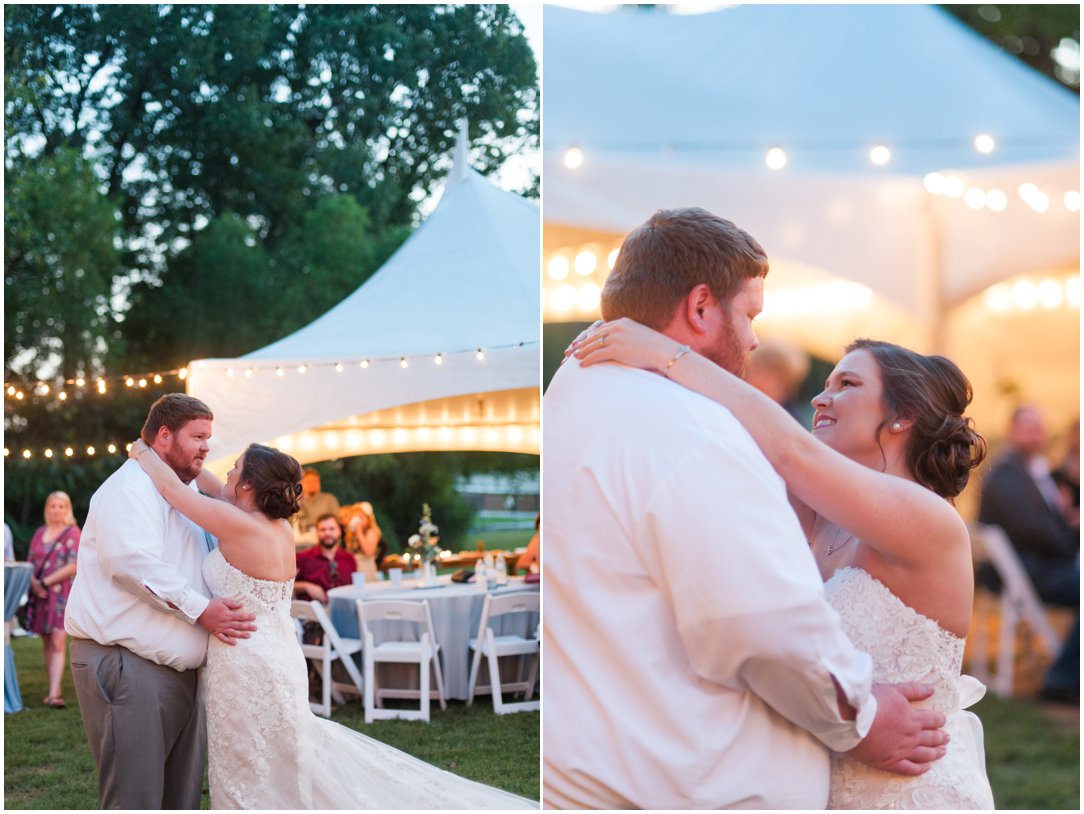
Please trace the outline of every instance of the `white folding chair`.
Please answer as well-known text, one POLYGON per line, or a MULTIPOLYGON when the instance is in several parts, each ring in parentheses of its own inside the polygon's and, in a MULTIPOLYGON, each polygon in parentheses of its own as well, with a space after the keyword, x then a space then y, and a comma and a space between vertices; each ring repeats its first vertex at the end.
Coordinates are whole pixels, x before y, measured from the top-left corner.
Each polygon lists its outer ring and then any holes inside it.
POLYGON ((430 720, 430 699, 435 694, 442 710, 447 708, 440 659, 440 646, 437 641, 428 602, 424 601, 357 599, 356 606, 363 643, 363 657, 365 688, 364 696, 365 722, 370 723, 376 719, 430 720), (419 664, 419 689, 376 687, 375 663, 419 664), (391 622, 410 622, 418 626, 420 635, 417 641, 385 641, 377 646, 370 626, 378 621, 391 622), (383 709, 383 698, 418 698, 420 702, 419 710, 383 709), (435 677, 436 691, 430 690, 430 669, 435 677))
POLYGON ((495 635, 492 625, 494 618, 513 613, 539 613, 541 596, 537 593, 517 593, 498 596, 487 595, 484 603, 477 636, 470 640, 470 647, 474 652, 468 687, 468 706, 472 705, 475 694, 492 693, 494 711, 499 714, 538 710, 540 705, 539 701, 504 702, 503 692, 523 691, 523 699, 529 699, 533 693, 539 664, 540 645, 537 626, 533 636, 527 637, 511 634, 495 635), (527 680, 501 684, 498 658, 510 656, 533 656, 527 680), (486 657, 491 683, 487 686, 478 686, 477 681, 483 655, 486 657))
POLYGON ((293 600, 291 607, 291 615, 297 625, 299 642, 306 659, 313 661, 322 679, 322 700, 320 704, 310 702, 311 711, 329 718, 331 714, 331 702, 333 693, 338 704, 344 700, 339 691, 345 689, 352 692, 356 689, 359 696, 363 696, 363 679, 352 657, 362 650, 361 640, 340 637, 330 620, 322 604, 316 600, 307 601, 293 600), (305 644, 302 638, 303 628, 305 622, 318 623, 322 630, 321 644, 305 644), (353 685, 334 681, 332 671, 332 663, 339 660, 352 680, 353 685))
POLYGON ((1061 643, 1047 616, 1042 603, 1028 575, 1004 531, 999 526, 976 524, 969 525, 973 549, 979 559, 985 558, 994 566, 1001 580, 999 640, 997 646, 996 672, 992 677, 989 671, 988 656, 991 636, 985 626, 977 627, 971 633, 968 672, 987 685, 999 696, 1011 697, 1013 690, 1017 627, 1022 622, 1026 622, 1043 643, 1050 656, 1057 656, 1061 643))

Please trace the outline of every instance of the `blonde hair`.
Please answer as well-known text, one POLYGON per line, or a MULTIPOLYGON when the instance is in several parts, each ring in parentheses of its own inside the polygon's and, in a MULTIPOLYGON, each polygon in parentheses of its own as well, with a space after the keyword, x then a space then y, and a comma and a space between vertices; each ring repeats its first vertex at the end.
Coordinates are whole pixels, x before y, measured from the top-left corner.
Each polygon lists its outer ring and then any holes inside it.
MULTIPOLYGON (((68 525, 75 525, 76 521, 74 516, 72 502, 70 497, 65 491, 54 491, 48 495, 45 502, 46 508, 50 500, 57 498, 61 499, 67 503, 67 513, 63 521, 68 525)), ((48 524, 48 518, 45 510, 43 507, 43 518, 48 524)))

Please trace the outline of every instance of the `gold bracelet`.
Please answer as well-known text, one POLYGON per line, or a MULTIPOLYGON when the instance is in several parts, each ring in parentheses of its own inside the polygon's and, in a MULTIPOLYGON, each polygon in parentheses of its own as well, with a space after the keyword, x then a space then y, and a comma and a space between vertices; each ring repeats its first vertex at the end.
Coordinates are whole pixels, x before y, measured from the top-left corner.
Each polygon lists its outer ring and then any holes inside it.
POLYGON ((664 371, 664 375, 669 379, 670 370, 677 361, 683 356, 691 351, 690 347, 687 345, 679 345, 678 349, 673 358, 669 360, 664 371))

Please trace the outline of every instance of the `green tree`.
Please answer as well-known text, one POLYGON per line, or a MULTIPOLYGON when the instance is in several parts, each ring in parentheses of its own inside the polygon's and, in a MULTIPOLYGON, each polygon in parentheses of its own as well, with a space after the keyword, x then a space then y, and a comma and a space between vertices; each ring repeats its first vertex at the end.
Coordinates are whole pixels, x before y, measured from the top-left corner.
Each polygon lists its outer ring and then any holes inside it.
POLYGON ((944 9, 1002 48, 1043 73, 1061 82, 1079 93, 1079 72, 1080 8, 1078 4, 1046 4, 964 5, 946 4, 944 9), (1075 51, 1077 64, 1075 70, 1058 61, 1056 55, 1061 48, 1075 51))
POLYGON ((5 229, 5 378, 26 374, 38 368, 55 368, 62 377, 93 374, 101 336, 111 319, 110 295, 113 279, 121 269, 119 253, 113 241, 118 230, 114 207, 99 193, 97 181, 87 163, 72 149, 63 149, 38 159, 22 158, 8 162, 5 183, 4 225, 5 229))

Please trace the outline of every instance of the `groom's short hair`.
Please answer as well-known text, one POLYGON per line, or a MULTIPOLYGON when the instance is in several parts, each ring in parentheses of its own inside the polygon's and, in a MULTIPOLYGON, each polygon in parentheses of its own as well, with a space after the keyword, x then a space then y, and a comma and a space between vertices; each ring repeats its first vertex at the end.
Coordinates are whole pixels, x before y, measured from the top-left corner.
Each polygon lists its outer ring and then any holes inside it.
POLYGON ((149 445, 152 444, 160 428, 165 425, 174 434, 189 421, 200 419, 213 420, 213 415, 209 407, 199 399, 180 393, 170 393, 159 398, 151 407, 141 433, 142 440, 149 445))
POLYGON ((679 304, 696 285, 707 284, 714 297, 721 302, 729 302, 748 279, 766 275, 768 270, 767 254, 754 238, 731 222, 700 208, 658 210, 647 222, 632 231, 624 240, 611 273, 607 279, 601 295, 601 312, 604 320, 628 317, 656 329, 661 329, 670 323, 679 304))

